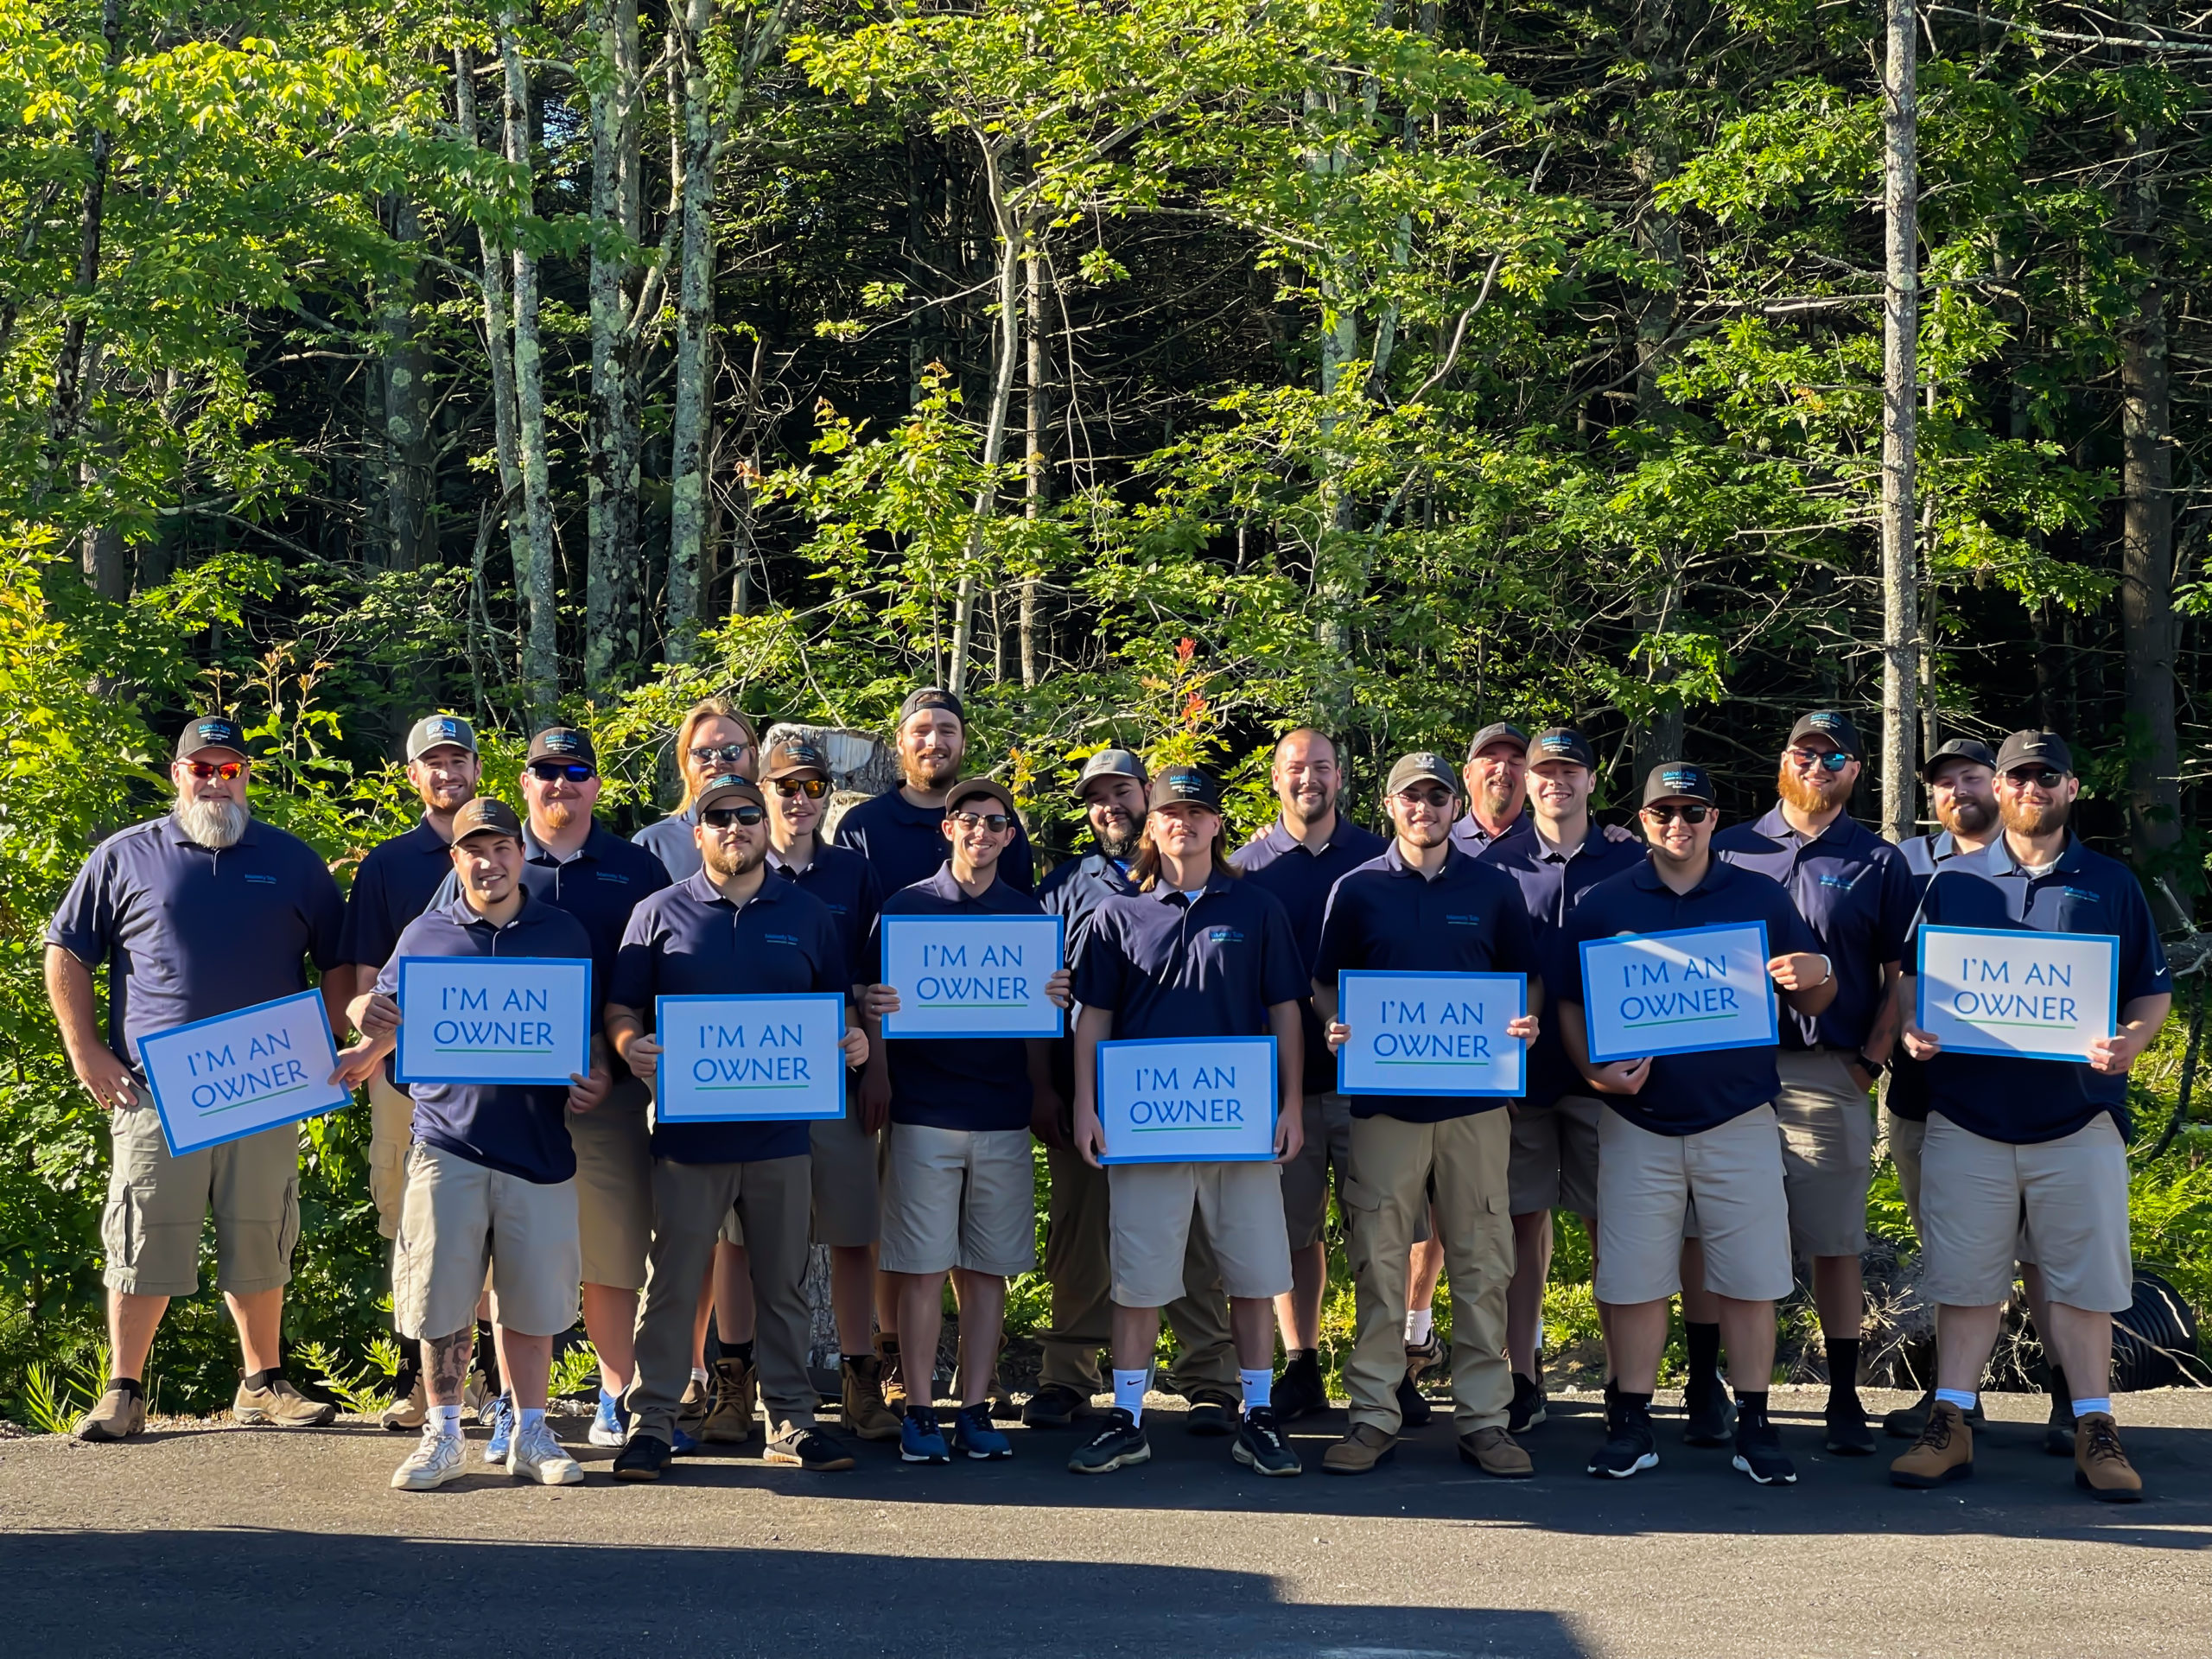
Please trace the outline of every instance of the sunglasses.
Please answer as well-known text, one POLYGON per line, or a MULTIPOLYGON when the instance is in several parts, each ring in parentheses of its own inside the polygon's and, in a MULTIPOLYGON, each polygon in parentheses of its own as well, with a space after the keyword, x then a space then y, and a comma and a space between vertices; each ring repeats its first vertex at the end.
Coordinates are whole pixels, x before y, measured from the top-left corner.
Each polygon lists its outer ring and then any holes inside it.
POLYGON ((980 826, 994 833, 1002 833, 1012 826, 1014 819, 1002 813, 980 814, 969 811, 957 811, 948 814, 948 820, 964 830, 971 830, 980 826))
POLYGON ((1397 798, 1408 805, 1419 805, 1435 810, 1444 810, 1452 805, 1457 798, 1451 792, 1441 789, 1433 788, 1420 791, 1408 790, 1398 791, 1397 798))
POLYGON ((810 799, 818 799, 826 793, 829 786, 827 780, 819 778, 797 780, 776 780, 773 785, 779 795, 787 798, 801 795, 810 799))
POLYGON ((691 761, 700 765, 715 764, 734 766, 753 753, 752 745, 739 742, 716 747, 693 747, 687 751, 691 761))
POLYGON ((1679 817, 1684 823, 1694 825, 1703 823, 1713 809, 1704 804, 1672 805, 1658 804, 1643 807, 1642 811, 1643 816, 1662 825, 1671 823, 1679 817))
POLYGON ((2016 769, 2004 774, 2005 780, 2017 789, 2032 785, 2050 789, 2057 789, 2069 775, 2062 771, 2049 767, 2016 769))
POLYGON ((1847 753, 1839 750, 1820 753, 1801 749, 1794 749, 1789 752, 1789 759, 1801 767, 1816 760, 1824 770, 1832 774, 1838 773, 1850 763, 1852 758, 1847 753))
POLYGON ((711 829, 725 829, 734 826, 753 827, 763 822, 765 813, 761 807, 748 803, 732 807, 709 809, 700 814, 701 822, 711 829))
POLYGON ((215 763, 194 761, 186 763, 186 771, 194 780, 206 781, 218 779, 226 782, 236 781, 245 772, 245 763, 238 761, 215 763))
POLYGON ((561 763, 542 761, 531 763, 527 770, 539 781, 547 783, 564 781, 573 784, 580 784, 595 776, 595 769, 590 765, 580 762, 561 763))

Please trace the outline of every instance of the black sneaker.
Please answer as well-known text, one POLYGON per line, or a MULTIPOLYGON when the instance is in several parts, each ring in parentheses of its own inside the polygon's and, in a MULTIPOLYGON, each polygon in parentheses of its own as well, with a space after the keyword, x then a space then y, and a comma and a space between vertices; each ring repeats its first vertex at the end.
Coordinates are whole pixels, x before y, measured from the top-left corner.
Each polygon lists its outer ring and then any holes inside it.
POLYGON ((1401 1379, 1395 1389, 1395 1400, 1401 1412, 1402 1430, 1416 1429, 1427 1426, 1433 1418, 1432 1403, 1422 1395, 1414 1376, 1409 1375, 1401 1379))
POLYGON ((1209 1395, 1191 1398, 1185 1421, 1186 1433, 1194 1436, 1210 1438, 1227 1437, 1236 1433, 1236 1406, 1234 1402, 1221 1397, 1209 1395))
POLYGON ((1266 1477, 1294 1477, 1302 1473, 1302 1464, 1281 1428, 1279 1414, 1272 1408, 1258 1407, 1247 1411, 1232 1450, 1235 1459, 1266 1477))
POLYGON ((1512 1376, 1513 1392, 1507 1427, 1508 1433, 1517 1435, 1547 1421, 1547 1397, 1540 1381, 1516 1372, 1512 1376))
POLYGON ((1730 1445, 1736 1425, 1736 1408, 1725 1383, 1717 1379, 1696 1379, 1686 1391, 1684 1405, 1687 1419, 1683 1437, 1686 1444, 1696 1447, 1721 1447, 1730 1445))
POLYGON ((1732 1465, 1761 1485, 1795 1484, 1797 1478, 1794 1465, 1782 1449, 1778 1431, 1764 1414, 1739 1418, 1736 1427, 1732 1465))
POLYGON ((1851 1457, 1871 1456, 1877 1446, 1866 1413, 1855 1395, 1843 1400, 1830 1399, 1825 1413, 1825 1449, 1834 1455, 1851 1457))
POLYGON ((2053 1395, 2044 1440, 2044 1450, 2047 1455, 2071 1459, 2075 1455, 2077 1422, 2069 1400, 2053 1395))
POLYGON ((1089 1400, 1071 1389, 1053 1383, 1041 1386, 1022 1408, 1021 1421, 1026 1427, 1035 1428, 1065 1428, 1072 1426, 1077 1417, 1089 1403, 1089 1400))
POLYGON ((1128 1409, 1115 1407, 1106 1414, 1102 1428, 1072 1453, 1068 1466, 1071 1471, 1087 1474, 1103 1474, 1149 1460, 1151 1448, 1140 1426, 1128 1409))
POLYGON ((1623 1479, 1656 1466, 1659 1461, 1648 1404, 1640 1401, 1624 1402, 1615 1399, 1607 1405, 1607 1439, 1586 1465, 1586 1472, 1594 1477, 1623 1479))
POLYGON ((1329 1403, 1317 1352, 1306 1351, 1288 1361, 1272 1385, 1273 1411, 1279 1421, 1286 1423, 1327 1410, 1329 1403))
MULTIPOLYGON (((1916 1441, 1926 1427, 1935 1405, 1935 1391, 1931 1387, 1913 1405, 1895 1409, 1886 1414, 1883 1421, 1884 1433, 1891 1438, 1916 1441)), ((1978 1432, 1988 1425, 1979 1395, 1972 1410, 1965 1414, 1965 1421, 1969 1427, 1978 1432)), ((2064 1455, 2072 1456, 2070 1446, 2064 1455)))
POLYGON ((614 1478, 632 1481, 658 1481, 673 1458, 671 1444, 651 1434, 632 1434, 613 1461, 611 1471, 614 1478))

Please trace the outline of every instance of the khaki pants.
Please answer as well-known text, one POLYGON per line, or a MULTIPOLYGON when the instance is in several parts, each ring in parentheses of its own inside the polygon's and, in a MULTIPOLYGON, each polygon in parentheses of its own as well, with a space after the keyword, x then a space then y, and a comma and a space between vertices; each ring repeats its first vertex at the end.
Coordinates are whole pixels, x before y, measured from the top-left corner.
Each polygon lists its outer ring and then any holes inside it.
POLYGON ((415 1105, 410 1094, 393 1083, 381 1066, 372 1073, 368 1084, 372 1130, 368 1160, 369 1190, 377 1211, 378 1232, 385 1239, 397 1239, 407 1182, 407 1158, 412 1141, 411 1120, 415 1105))
MULTIPOLYGON (((1090 1166, 1074 1150, 1047 1149, 1051 1184, 1045 1267, 1051 1289, 1052 1325, 1038 1336, 1043 1353, 1039 1385, 1066 1388, 1087 1397, 1104 1388, 1098 1357, 1111 1340, 1110 1200, 1108 1173, 1090 1166)), ((1179 1353, 1164 1382, 1167 1390, 1190 1397, 1236 1398, 1238 1390, 1236 1358, 1217 1268, 1201 1229, 1192 1227, 1185 1259, 1185 1294, 1166 1307, 1165 1318, 1176 1339, 1179 1353)))
POLYGON ((690 1165, 656 1159, 652 1171, 653 1224, 636 1332, 636 1372, 625 1400, 633 1415, 632 1433, 649 1433, 671 1444, 677 1410, 690 1378, 694 1321, 702 1281, 711 1262, 724 1214, 734 1205, 743 1224, 757 1313, 755 1363, 772 1435, 813 1424, 819 1399, 806 1371, 810 1316, 805 1293, 811 1203, 810 1159, 804 1155, 752 1162, 690 1165))
POLYGON ((1510 1116, 1506 1109, 1490 1109, 1436 1123, 1411 1123, 1382 1116, 1352 1120, 1351 1177, 1339 1189, 1339 1199, 1355 1217, 1346 1241, 1357 1287, 1357 1332, 1346 1376, 1351 1421, 1396 1434, 1402 1425, 1395 1390, 1405 1375, 1404 1327, 1408 1252, 1433 1199, 1452 1294, 1452 1388, 1455 1431, 1461 1435, 1507 1423, 1513 1387, 1506 1345, 1506 1293, 1516 1260, 1510 1207, 1510 1116))

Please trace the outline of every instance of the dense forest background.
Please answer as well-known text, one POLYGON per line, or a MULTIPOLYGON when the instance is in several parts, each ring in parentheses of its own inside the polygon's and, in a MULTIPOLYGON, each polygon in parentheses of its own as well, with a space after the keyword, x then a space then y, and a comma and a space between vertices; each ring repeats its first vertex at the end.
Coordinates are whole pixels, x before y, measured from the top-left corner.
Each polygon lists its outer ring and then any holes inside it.
MULTIPOLYGON (((1113 740, 1225 768, 1246 828, 1264 817, 1264 746, 1280 723, 1313 718, 1344 734, 1363 796, 1391 753, 1459 744, 1484 720, 1573 721, 1600 741, 1606 798, 1624 799, 1640 765, 1686 751, 1755 809, 1793 714, 1828 703, 1880 730, 1884 17, 1874 3, 1400 0, 516 0, 486 8, 430 0, 16 0, 0 23, 0 1404, 42 1359, 90 1363, 105 1137, 62 1063, 37 980, 40 928, 94 837, 154 808, 167 736, 187 708, 220 703, 264 738, 258 805, 344 863, 407 820, 392 745, 424 709, 471 713, 510 765, 531 721, 559 712, 601 732, 625 827, 656 812, 672 715, 704 691, 730 692, 757 715, 878 728, 917 682, 963 686, 980 759, 1014 785, 1046 847, 1073 844, 1065 785, 1082 753, 1113 740)), ((2175 931, 2202 888, 2208 420, 2212 26, 2178 6, 1979 3, 1918 8, 1918 715, 1928 736, 2047 724, 2072 737, 2091 785, 2082 827, 2136 862, 2175 931)), ((295 1335, 358 1357, 381 1280, 352 1116, 314 1124, 295 1335)), ((218 1306, 203 1295, 156 1352, 177 1403, 227 1389, 218 1306)), ((2158 1177, 2212 1294, 2212 1211, 2193 1135, 2158 1177)))

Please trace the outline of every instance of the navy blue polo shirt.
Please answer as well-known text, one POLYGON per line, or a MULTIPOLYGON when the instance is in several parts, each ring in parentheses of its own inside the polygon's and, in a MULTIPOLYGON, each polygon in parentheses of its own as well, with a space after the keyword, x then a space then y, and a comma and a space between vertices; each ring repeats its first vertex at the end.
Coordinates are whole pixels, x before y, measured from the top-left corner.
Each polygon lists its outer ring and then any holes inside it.
POLYGON ((1277 899, 1247 880, 1215 869, 1194 906, 1163 881, 1149 892, 1109 898, 1096 909, 1075 976, 1074 997, 1080 1005, 1114 1012, 1114 1039, 1271 1035, 1268 1009, 1297 1000, 1308 990, 1305 966, 1285 911, 1277 899))
MULTIPOLYGON (((1127 864, 1095 849, 1079 859, 1064 861, 1049 871, 1039 886, 1037 895, 1045 912, 1065 918, 1065 958, 1072 971, 1079 961, 1092 919, 1105 899, 1136 893, 1138 889, 1129 879, 1127 864)), ((1070 1012, 1067 1033, 1052 1046, 1051 1062, 1052 1082, 1065 1102, 1073 1099, 1073 1030, 1079 1003, 1070 1012)))
MULTIPOLYGON (((890 1121, 919 1126, 971 1131, 1028 1128, 1033 1096, 1025 1039, 893 1039, 886 1044, 891 1087, 890 1121)), ((997 880, 979 897, 969 897, 959 884, 948 861, 932 877, 889 895, 882 903, 881 916, 1039 916, 1045 912, 1036 899, 997 880)), ((869 959, 874 981, 882 983, 880 925, 871 934, 869 959)))
MULTIPOLYGON (((910 803, 899 788, 895 788, 853 806, 840 817, 832 838, 836 844, 858 852, 874 866, 881 888, 887 894, 927 879, 947 858, 950 848, 942 829, 946 809, 942 806, 918 807, 910 803)), ((1000 879, 1020 892, 1029 893, 1034 885, 1031 844, 1017 817, 1014 836, 997 861, 1000 879)))
MULTIPOLYGON (((339 950, 340 962, 379 969, 391 958, 400 932, 411 921, 424 913, 453 870, 449 843, 425 818, 404 833, 391 838, 369 851, 357 868, 347 896, 339 950)), ((386 1079, 392 1078, 392 1058, 385 1061, 386 1079)))
POLYGON ((702 858, 695 838, 696 817, 694 810, 689 810, 671 815, 641 830, 632 839, 632 843, 651 852, 661 861, 672 880, 683 880, 702 868, 702 858))
MULTIPOLYGON (((1380 855, 1344 876, 1333 888, 1314 961, 1313 978, 1326 986, 1345 969, 1525 974, 1541 988, 1541 968, 1536 938, 1513 880, 1447 842, 1445 864, 1432 880, 1406 863, 1395 840, 1380 855)), ((1348 1104, 1354 1117, 1385 1116, 1410 1122, 1438 1122, 1505 1106, 1507 1098, 1495 1096, 1351 1096, 1348 1104)))
MULTIPOLYGON (((1764 922, 1770 955, 1818 952, 1820 944, 1781 886, 1769 878, 1714 856, 1697 886, 1679 895, 1664 883, 1648 858, 1641 866, 1607 879, 1586 892, 1566 923, 1564 947, 1579 957, 1580 943, 1623 935, 1643 935, 1700 927, 1764 922)), ((1717 1127, 1772 1101, 1780 1090, 1776 1045, 1656 1057, 1638 1094, 1598 1096, 1628 1121, 1653 1133, 1684 1136, 1717 1127)), ((1581 1004, 1585 995, 1578 964, 1575 973, 1554 988, 1558 1000, 1581 1004)))
MULTIPOLYGON (((1955 863, 1961 871, 1977 869, 1992 849, 1986 848, 1974 852, 1961 851, 1949 830, 1909 838, 1897 845, 1899 853, 1908 866, 1916 909, 1936 869, 1955 863)), ((1902 1041, 1894 1046, 1883 1104, 1892 1116, 1909 1121, 1925 1122, 1929 1112, 1926 1065, 1911 1058, 1902 1041)), ((1903 963, 1908 974, 1913 970, 1914 962, 1909 957, 1903 963)))
POLYGON ((138 1039, 296 994, 308 988, 304 962, 325 972, 340 964, 344 906, 321 857, 298 837, 251 818, 237 844, 217 851, 192 842, 169 815, 118 831, 94 849, 71 884, 48 929, 45 938, 95 969, 105 962, 109 969, 108 1046, 127 1065, 134 1065, 138 1039))
POLYGON ((823 903, 834 917, 847 963, 856 976, 867 972, 873 950, 870 940, 883 897, 874 869, 865 858, 849 849, 828 844, 817 837, 811 861, 798 870, 778 862, 772 849, 767 856, 768 880, 791 883, 823 903))
MULTIPOLYGON (((783 994, 833 991, 848 997, 853 982, 835 920, 828 908, 794 883, 769 877, 741 909, 718 893, 703 872, 647 897, 630 915, 605 1001, 635 1010, 651 1031, 659 995, 783 994)), ((658 1123, 652 1131, 653 1155, 684 1164, 751 1162, 800 1155, 810 1152, 810 1126, 806 1120, 757 1123, 658 1123)))
MULTIPOLYGON (((1480 861, 1516 882, 1534 931, 1545 982, 1554 995, 1580 982, 1580 962, 1566 944, 1566 924, 1585 894, 1602 881, 1646 863, 1646 849, 1636 842, 1614 840, 1592 823, 1580 848, 1565 855, 1537 833, 1511 835, 1493 842, 1480 854, 1480 861)), ((1526 1104, 1546 1107, 1565 1096, 1589 1096, 1589 1087, 1567 1056, 1557 1018, 1545 1017, 1528 1057, 1526 1104)))
MULTIPOLYGON (((574 1177, 576 1163, 565 1119, 567 1087, 414 1084, 408 1086, 414 1101, 414 1135, 474 1164, 539 1184, 557 1184, 574 1177)), ((524 892, 523 906, 505 925, 494 925, 459 899, 408 922, 377 976, 376 990, 396 997, 400 957, 588 958, 589 938, 575 918, 524 892)), ((597 1009, 593 1010, 593 1029, 600 1028, 597 1009)))
MULTIPOLYGON (((1927 925, 2117 936, 2118 1013, 2134 999, 2172 992, 2172 980, 2149 906, 2133 874, 2124 863, 2089 849, 2071 836, 2054 869, 2044 876, 2028 876, 2000 840, 1972 868, 1938 868, 1922 899, 1918 920, 1927 925)), ((2082 1063, 1943 1052, 1927 1063, 1928 1106, 1974 1135, 2009 1144, 2031 1144, 2063 1138, 2109 1111, 2124 1137, 2132 1133, 2125 1076, 2101 1076, 2082 1063)))
POLYGON ((1452 827, 1451 836, 1454 844, 1471 855, 1479 854, 1492 845, 1516 842, 1535 834, 1533 812, 1525 805, 1513 823, 1500 835, 1494 836, 1483 827, 1471 810, 1465 811, 1452 827))
POLYGON ((1862 1048, 1885 1001, 1884 964, 1900 961, 1916 899, 1910 868, 1894 847, 1845 813, 1809 839, 1797 835, 1777 807, 1754 823, 1722 827, 1713 838, 1713 853, 1781 883, 1815 933, 1837 977, 1836 997, 1817 1018, 1810 1020, 1784 1007, 1779 1023, 1784 1049, 1801 1051, 1821 1044, 1856 1052, 1862 1048))
MULTIPOLYGON (((1332 890, 1344 875, 1378 857, 1390 843, 1386 838, 1358 826, 1339 811, 1329 838, 1319 852, 1313 851, 1291 833, 1280 817, 1232 855, 1230 861, 1248 880, 1274 896, 1285 906, 1310 981, 1332 890)), ((1308 1093, 1332 1093, 1336 1088, 1336 1070, 1309 994, 1300 997, 1306 1044, 1304 1087, 1308 1093)))

